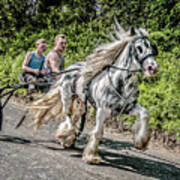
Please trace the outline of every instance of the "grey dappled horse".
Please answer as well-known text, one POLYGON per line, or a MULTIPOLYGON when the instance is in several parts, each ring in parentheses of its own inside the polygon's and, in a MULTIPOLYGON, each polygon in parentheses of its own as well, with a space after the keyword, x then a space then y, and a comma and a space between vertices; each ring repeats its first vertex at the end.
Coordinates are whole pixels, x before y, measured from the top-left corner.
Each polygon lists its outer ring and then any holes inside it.
POLYGON ((78 133, 78 129, 77 122, 85 112, 87 101, 96 109, 96 124, 90 135, 88 143, 83 154, 83 160, 88 163, 98 163, 102 160, 98 154, 98 145, 103 133, 103 125, 105 121, 119 114, 124 114, 139 115, 140 119, 133 124, 134 143, 136 148, 144 149, 150 139, 150 135, 148 130, 149 112, 137 102, 138 96, 137 73, 138 71, 148 77, 153 76, 158 71, 158 67, 154 58, 154 50, 148 38, 148 33, 143 29, 138 29, 130 28, 126 33, 116 21, 115 32, 115 37, 111 36, 113 41, 102 45, 96 48, 91 55, 87 56, 86 61, 76 63, 68 67, 69 71, 72 68, 72 72, 63 75, 46 96, 33 104, 32 108, 35 112, 35 118, 36 128, 38 128, 42 122, 46 122, 54 117, 66 118, 59 126, 56 136, 64 147, 70 147, 74 142, 78 133), (82 91, 83 84, 89 72, 90 76, 92 72, 96 72, 90 81, 86 85, 86 89, 82 91), (79 99, 78 104, 76 101, 76 108, 74 108, 74 99, 79 99))

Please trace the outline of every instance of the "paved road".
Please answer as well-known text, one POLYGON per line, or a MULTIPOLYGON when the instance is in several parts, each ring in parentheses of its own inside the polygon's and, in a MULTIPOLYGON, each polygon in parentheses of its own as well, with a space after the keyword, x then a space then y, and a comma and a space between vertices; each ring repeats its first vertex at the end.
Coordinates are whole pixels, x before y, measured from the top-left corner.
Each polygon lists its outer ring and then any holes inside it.
POLYGON ((4 114, 5 118, 3 126, 3 130, 0 134, 0 180, 151 180, 155 179, 168 180, 180 180, 180 154, 173 154, 155 145, 144 153, 136 150, 131 142, 126 138, 123 139, 122 135, 114 135, 106 133, 100 145, 100 153, 103 158, 103 162, 99 165, 87 165, 81 160, 82 152, 87 140, 86 133, 82 134, 76 142, 75 149, 67 150, 62 149, 58 143, 54 138, 54 133, 58 123, 57 121, 53 121, 49 124, 41 128, 37 133, 33 133, 32 127, 29 127, 30 121, 25 121, 23 125, 17 130, 14 129, 23 112, 23 106, 21 107, 13 105, 8 105, 5 110, 4 114))

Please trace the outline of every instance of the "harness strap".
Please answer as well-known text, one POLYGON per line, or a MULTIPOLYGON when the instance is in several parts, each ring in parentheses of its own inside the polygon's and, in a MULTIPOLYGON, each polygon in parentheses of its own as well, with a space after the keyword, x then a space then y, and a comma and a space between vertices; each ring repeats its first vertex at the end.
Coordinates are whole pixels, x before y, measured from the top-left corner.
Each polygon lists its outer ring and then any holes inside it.
POLYGON ((147 55, 141 59, 139 57, 138 60, 139 61, 141 62, 141 65, 147 58, 155 56, 153 54, 149 54, 147 55))
POLYGON ((110 65, 106 67, 111 68, 112 68, 123 71, 132 72, 132 73, 137 72, 141 72, 141 69, 136 69, 138 70, 134 69, 136 70, 131 70, 123 68, 119 68, 119 67, 112 65, 110 65))
MULTIPOLYGON (((124 103, 122 108, 120 112, 120 114, 123 112, 126 106, 128 101, 127 101, 132 95, 134 89, 132 89, 131 93, 126 97, 120 95, 120 94, 116 88, 114 86, 112 80, 110 76, 110 68, 112 67, 108 67, 108 78, 111 85, 111 86, 116 94, 116 95, 120 97, 120 99, 123 99, 124 103)), ((117 68, 120 70, 127 70, 125 69, 117 68)), ((135 72, 140 72, 138 71, 132 71, 135 72)))
POLYGON ((72 88, 72 92, 76 95, 77 82, 80 76, 79 76, 75 78, 73 82, 72 88))

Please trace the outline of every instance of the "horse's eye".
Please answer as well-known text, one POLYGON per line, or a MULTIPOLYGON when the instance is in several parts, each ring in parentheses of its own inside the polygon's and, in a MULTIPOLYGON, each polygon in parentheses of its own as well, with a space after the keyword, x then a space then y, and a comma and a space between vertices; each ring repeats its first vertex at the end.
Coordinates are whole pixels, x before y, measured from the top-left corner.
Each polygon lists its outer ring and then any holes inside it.
POLYGON ((141 46, 137 46, 137 48, 140 54, 144 51, 143 50, 141 46))

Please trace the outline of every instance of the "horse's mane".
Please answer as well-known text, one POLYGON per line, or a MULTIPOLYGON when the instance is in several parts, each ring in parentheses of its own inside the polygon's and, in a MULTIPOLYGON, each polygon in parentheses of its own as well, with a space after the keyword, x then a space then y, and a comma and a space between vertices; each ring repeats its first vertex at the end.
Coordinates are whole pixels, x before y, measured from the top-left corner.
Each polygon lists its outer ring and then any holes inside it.
POLYGON ((92 69, 94 70, 99 67, 98 66, 105 66, 108 64, 110 65, 113 64, 117 57, 121 54, 128 43, 128 42, 132 41, 135 37, 140 36, 147 36, 147 32, 143 29, 139 28, 141 29, 134 29, 135 33, 134 35, 130 35, 129 32, 124 32, 121 34, 120 32, 118 35, 118 39, 114 39, 114 41, 99 45, 97 48, 95 48, 93 52, 88 56, 85 59, 87 66, 87 68, 91 68, 91 66, 95 67, 92 69), (106 62, 107 60, 108 62, 107 64, 106 62))
MULTIPOLYGON (((85 87, 92 78, 97 74, 103 70, 106 66, 114 64, 114 63, 119 56, 127 56, 127 51, 123 53, 124 50, 128 43, 138 36, 147 36, 147 32, 143 29, 133 29, 133 31, 132 33, 132 29, 130 29, 126 32, 121 28, 119 24, 118 23, 118 27, 115 27, 119 30, 117 31, 115 31, 116 38, 113 37, 111 33, 111 39, 114 41, 104 44, 103 44, 94 49, 93 53, 86 57, 85 60, 86 63, 85 64, 81 70, 81 74, 83 77, 83 86, 85 87)), ((124 57, 121 58, 124 59, 124 57)))

